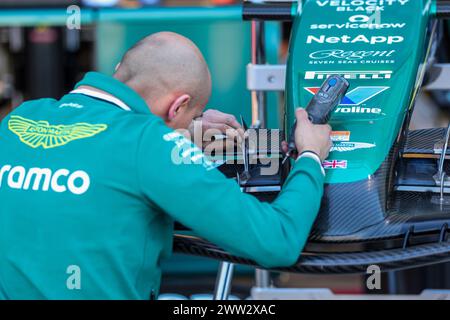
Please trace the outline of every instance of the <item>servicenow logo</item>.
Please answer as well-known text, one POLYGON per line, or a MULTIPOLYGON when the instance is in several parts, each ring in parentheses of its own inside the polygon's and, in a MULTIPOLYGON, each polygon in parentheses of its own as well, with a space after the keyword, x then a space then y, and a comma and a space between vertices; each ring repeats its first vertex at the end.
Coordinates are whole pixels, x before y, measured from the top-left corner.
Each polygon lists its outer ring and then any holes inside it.
POLYGON ((328 29, 370 29, 368 30, 377 29, 401 29, 405 27, 407 23, 396 23, 398 22, 390 23, 383 23, 372 18, 372 16, 365 15, 359 14, 361 15, 354 15, 349 18, 347 22, 343 23, 333 23, 327 24, 323 23, 313 24, 309 28, 313 30, 328 29))
POLYGON ((68 169, 59 169, 54 172, 50 169, 46 168, 31 168, 28 170, 22 166, 17 166, 5 165, 0 168, 0 189, 7 186, 12 189, 42 191, 48 191, 50 190, 59 193, 69 192, 76 195, 82 195, 89 189, 90 183, 90 176, 84 171, 78 170, 71 173, 68 169))

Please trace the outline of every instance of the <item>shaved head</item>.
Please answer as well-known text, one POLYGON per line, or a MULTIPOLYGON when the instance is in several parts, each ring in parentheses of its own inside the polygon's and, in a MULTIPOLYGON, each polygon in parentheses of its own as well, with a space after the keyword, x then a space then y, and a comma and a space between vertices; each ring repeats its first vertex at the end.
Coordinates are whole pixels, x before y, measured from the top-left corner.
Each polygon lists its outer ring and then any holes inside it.
POLYGON ((190 98, 188 102, 189 107, 204 107, 209 98, 211 90, 211 80, 208 67, 201 53, 192 41, 178 34, 169 32, 160 32, 149 36, 143 39, 126 52, 113 77, 123 82, 135 90, 146 100, 150 107, 160 108, 159 104, 171 97, 175 100, 178 95, 187 94, 190 98))

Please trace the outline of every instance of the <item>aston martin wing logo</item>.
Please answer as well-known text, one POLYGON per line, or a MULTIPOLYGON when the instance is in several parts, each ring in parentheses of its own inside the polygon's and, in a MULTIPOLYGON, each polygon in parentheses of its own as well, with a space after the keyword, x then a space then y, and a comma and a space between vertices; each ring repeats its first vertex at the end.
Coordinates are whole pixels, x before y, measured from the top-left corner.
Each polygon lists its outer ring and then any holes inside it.
POLYGON ((8 128, 19 137, 20 141, 33 148, 43 147, 44 149, 48 149, 62 146, 67 144, 72 141, 91 137, 107 129, 107 125, 102 124, 77 123, 70 125, 51 125, 46 121, 36 121, 24 118, 16 115, 12 115, 8 122, 8 128))

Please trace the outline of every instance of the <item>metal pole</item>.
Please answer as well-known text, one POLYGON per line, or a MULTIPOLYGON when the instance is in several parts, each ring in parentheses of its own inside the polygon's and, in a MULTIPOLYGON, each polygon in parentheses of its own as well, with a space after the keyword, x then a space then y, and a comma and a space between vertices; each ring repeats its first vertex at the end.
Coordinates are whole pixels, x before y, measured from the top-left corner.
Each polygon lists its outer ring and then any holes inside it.
MULTIPOLYGON (((251 64, 265 64, 266 62, 265 39, 264 22, 260 21, 251 21, 251 64)), ((263 91, 251 91, 252 107, 252 127, 261 128, 266 128, 266 93, 263 91)))
POLYGON ((270 286, 270 275, 269 271, 260 269, 256 269, 255 272, 255 284, 257 288, 269 288, 270 286))
POLYGON ((388 289, 388 294, 393 295, 397 294, 398 290, 397 275, 395 271, 391 271, 387 273, 388 289))
MULTIPOLYGON (((251 21, 251 64, 266 64, 265 37, 264 22, 260 21, 251 21)), ((266 91, 251 91, 252 103, 252 127, 262 128, 266 128, 266 122, 267 118, 266 111, 266 91)), ((270 286, 270 275, 268 271, 259 269, 255 269, 255 281, 256 287, 262 288, 266 288, 270 286)))
POLYGON ((214 300, 228 300, 229 295, 231 290, 231 282, 233 275, 234 268, 234 264, 226 262, 221 262, 219 268, 219 272, 216 281, 214 296, 214 300))

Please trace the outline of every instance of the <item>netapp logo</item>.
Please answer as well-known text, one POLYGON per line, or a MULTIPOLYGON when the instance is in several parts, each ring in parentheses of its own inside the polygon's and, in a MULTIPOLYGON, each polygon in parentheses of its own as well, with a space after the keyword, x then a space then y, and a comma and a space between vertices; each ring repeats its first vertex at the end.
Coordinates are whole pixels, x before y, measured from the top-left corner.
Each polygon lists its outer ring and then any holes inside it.
POLYGON ((391 79, 393 71, 306 71, 304 79, 307 80, 323 80, 334 74, 338 74, 342 76, 346 79, 353 80, 382 80, 391 79))
POLYGON ((3 165, 5 166, 0 167, 0 188, 7 184, 8 187, 12 189, 40 191, 47 191, 51 190, 58 193, 69 192, 76 195, 82 195, 89 189, 90 183, 90 176, 85 172, 80 170, 72 172, 66 169, 60 169, 54 172, 50 169, 46 168, 31 168, 28 170, 21 166, 3 165))
POLYGON ((349 12, 356 11, 383 11, 386 6, 391 6, 396 4, 400 4, 402 6, 409 2, 409 0, 327 0, 329 1, 321 0, 316 0, 316 4, 321 7, 329 6, 331 7, 335 7, 337 11, 344 11, 349 12))
POLYGON ((358 43, 365 43, 373 45, 383 43, 390 44, 399 43, 404 41, 404 37, 400 36, 373 36, 368 38, 364 35, 359 35, 355 37, 344 35, 339 37, 322 35, 318 37, 312 35, 308 35, 306 43, 308 44, 315 43, 322 43, 320 44, 327 43, 333 44, 342 43, 347 43, 351 44, 358 43))

